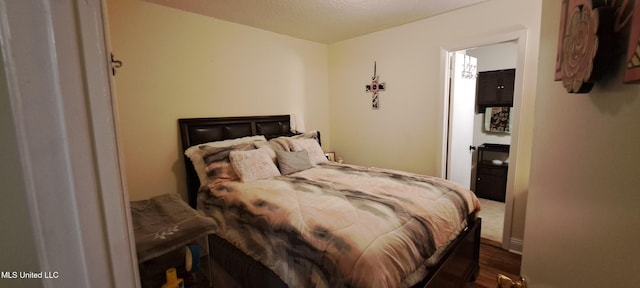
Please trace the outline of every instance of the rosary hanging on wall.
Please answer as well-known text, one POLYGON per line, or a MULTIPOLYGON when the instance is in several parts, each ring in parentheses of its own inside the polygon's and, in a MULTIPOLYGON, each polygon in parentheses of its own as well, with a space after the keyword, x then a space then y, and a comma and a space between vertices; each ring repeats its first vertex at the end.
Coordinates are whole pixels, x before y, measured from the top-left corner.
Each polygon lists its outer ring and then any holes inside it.
POLYGON ((374 62, 374 71, 371 84, 365 86, 366 88, 366 92, 370 92, 373 93, 372 96, 372 109, 374 110, 378 110, 379 108, 379 102, 378 93, 381 91, 385 91, 385 83, 378 83, 378 77, 376 73, 376 62, 374 62))

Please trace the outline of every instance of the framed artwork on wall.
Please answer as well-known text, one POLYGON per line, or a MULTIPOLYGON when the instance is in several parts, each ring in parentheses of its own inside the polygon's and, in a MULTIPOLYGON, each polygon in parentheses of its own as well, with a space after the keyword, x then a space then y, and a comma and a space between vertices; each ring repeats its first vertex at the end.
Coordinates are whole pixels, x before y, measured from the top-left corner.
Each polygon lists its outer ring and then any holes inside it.
POLYGON ((588 93, 596 80, 603 74, 603 70, 624 69, 624 77, 623 82, 627 84, 640 84, 640 1, 561 0, 561 7, 559 35, 554 80, 561 81, 569 93, 588 93), (611 51, 620 51, 623 55, 626 48, 625 67, 607 65, 614 61, 611 51))
POLYGON ((611 61, 605 61, 611 40, 611 24, 609 20, 611 11, 607 5, 594 8, 592 0, 562 0, 558 48, 554 80, 562 82, 568 93, 589 93, 605 67, 601 64, 611 61))
POLYGON ((567 33, 567 20, 569 19, 568 12, 569 14, 570 0, 562 0, 561 9, 560 21, 559 34, 559 38, 558 42, 556 60, 555 73, 554 80, 558 81, 562 80, 562 50, 564 38, 567 33))

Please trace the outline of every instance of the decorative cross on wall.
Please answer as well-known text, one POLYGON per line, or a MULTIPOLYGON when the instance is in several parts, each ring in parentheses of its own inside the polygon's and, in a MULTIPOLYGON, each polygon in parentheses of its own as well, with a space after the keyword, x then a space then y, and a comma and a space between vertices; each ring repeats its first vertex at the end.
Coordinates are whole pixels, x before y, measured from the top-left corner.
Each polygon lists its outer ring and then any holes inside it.
POLYGON ((374 62, 374 73, 372 77, 372 81, 370 85, 366 85, 366 92, 370 92, 373 93, 372 98, 372 109, 376 110, 379 109, 379 104, 378 93, 381 91, 385 91, 385 83, 378 83, 378 77, 376 73, 376 62, 374 62))

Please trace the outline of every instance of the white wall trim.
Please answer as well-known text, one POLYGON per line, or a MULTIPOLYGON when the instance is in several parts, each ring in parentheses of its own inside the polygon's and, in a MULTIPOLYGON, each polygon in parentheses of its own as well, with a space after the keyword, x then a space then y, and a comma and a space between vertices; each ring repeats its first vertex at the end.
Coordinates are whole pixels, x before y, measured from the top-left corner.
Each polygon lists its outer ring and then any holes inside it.
POLYGON ((510 151, 509 155, 510 163, 507 180, 505 215, 503 230, 503 248, 510 249, 510 247, 505 247, 508 239, 512 237, 512 229, 513 217, 515 206, 515 178, 517 174, 518 167, 517 163, 518 159, 520 145, 521 133, 524 133, 521 124, 523 117, 522 109, 523 97, 523 90, 527 40, 527 30, 519 30, 512 35, 518 44, 518 52, 516 68, 516 73, 514 91, 514 101, 513 106, 515 114, 511 139, 510 151))
POLYGON ((437 148, 439 149, 441 157, 439 159, 440 175, 436 175, 437 177, 446 178, 447 172, 447 161, 448 159, 447 150, 449 139, 448 133, 449 129, 449 115, 450 89, 451 65, 450 52, 457 51, 455 50, 441 48, 440 55, 440 72, 440 85, 439 89, 442 93, 443 97, 439 98, 443 101, 437 105, 441 107, 443 114, 441 118, 441 122, 439 126, 441 127, 441 141, 437 148))
POLYGON ((509 245, 509 251, 517 254, 522 255, 523 249, 523 244, 524 244, 522 239, 512 238, 510 238, 509 245))
POLYGON ((115 260, 112 265, 115 287, 132 287, 140 285, 133 229, 129 204, 129 199, 125 183, 117 133, 115 104, 112 96, 110 68, 110 52, 107 45, 107 32, 106 9, 101 0, 79 2, 78 11, 83 49, 87 82, 88 97, 92 134, 96 151, 95 155, 98 168, 103 213, 106 220, 105 225, 111 259, 118 259, 129 262, 119 263, 115 260))
POLYGON ((44 287, 138 287, 137 272, 132 233, 126 224, 130 222, 126 199, 120 177, 112 107, 107 73, 107 59, 104 42, 101 0, 73 1, 69 0, 15 1, 0 0, 1 41, 7 74, 9 92, 25 185, 38 258, 42 271, 59 272, 59 279, 41 279, 44 287))

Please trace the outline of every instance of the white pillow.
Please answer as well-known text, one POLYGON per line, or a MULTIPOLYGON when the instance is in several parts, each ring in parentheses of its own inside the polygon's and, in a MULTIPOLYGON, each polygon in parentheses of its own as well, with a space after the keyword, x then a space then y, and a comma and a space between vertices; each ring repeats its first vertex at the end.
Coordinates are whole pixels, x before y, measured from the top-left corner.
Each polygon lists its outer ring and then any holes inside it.
POLYGON ((292 139, 290 140, 293 151, 299 151, 306 150, 309 155, 310 162, 315 165, 328 162, 328 160, 325 155, 325 154, 319 144, 315 139, 292 139))
POLYGON ((266 138, 262 135, 258 135, 254 136, 249 136, 245 137, 205 143, 192 146, 187 149, 184 154, 191 160, 200 181, 200 187, 207 185, 208 181, 207 175, 205 171, 205 164, 203 158, 203 153, 200 148, 201 146, 218 147, 226 147, 244 143, 251 143, 257 141, 266 141, 266 138))
POLYGON ((256 150, 240 151, 238 150, 230 152, 230 158, 231 164, 240 178, 242 182, 252 182, 256 180, 273 177, 282 175, 270 157, 265 148, 255 149, 256 150))

